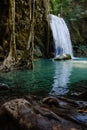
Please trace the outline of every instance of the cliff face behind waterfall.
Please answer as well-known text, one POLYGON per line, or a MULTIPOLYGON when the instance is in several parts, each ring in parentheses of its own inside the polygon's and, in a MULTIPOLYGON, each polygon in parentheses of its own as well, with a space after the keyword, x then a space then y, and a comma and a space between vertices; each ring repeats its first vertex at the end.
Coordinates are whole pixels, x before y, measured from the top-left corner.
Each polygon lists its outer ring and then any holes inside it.
POLYGON ((82 0, 84 1, 80 0, 76 1, 77 0, 73 0, 71 4, 71 9, 73 14, 77 19, 78 20, 73 20, 69 23, 69 27, 71 34, 73 44, 74 54, 76 56, 80 56, 87 57, 87 0, 82 0))

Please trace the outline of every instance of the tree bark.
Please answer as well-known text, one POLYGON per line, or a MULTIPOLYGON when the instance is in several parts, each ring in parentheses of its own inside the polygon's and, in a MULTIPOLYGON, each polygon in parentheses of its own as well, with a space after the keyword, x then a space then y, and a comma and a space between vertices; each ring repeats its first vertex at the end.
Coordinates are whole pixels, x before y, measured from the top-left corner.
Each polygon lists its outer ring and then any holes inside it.
POLYGON ((7 70, 11 69, 14 64, 16 61, 16 49, 15 36, 15 0, 9 0, 9 25, 10 39, 10 50, 7 58, 5 59, 1 68, 5 70, 6 69, 7 70))
POLYGON ((16 49, 15 36, 15 0, 10 0, 10 4, 9 13, 9 24, 11 36, 10 45, 10 51, 9 55, 11 56, 13 60, 16 60, 16 49))
MULTIPOLYGON (((24 43, 25 44, 23 49, 25 49, 24 52, 24 54, 19 57, 21 59, 16 59, 16 51, 15 34, 15 0, 9 0, 9 27, 8 25, 10 36, 10 48, 8 56, 4 61, 3 64, 3 68, 5 68, 9 70, 17 67, 17 69, 32 69, 33 67, 33 60, 34 46, 36 47, 39 46, 40 50, 42 45, 43 47, 42 49, 44 57, 46 55, 45 50, 48 54, 49 46, 49 39, 47 44, 47 40, 48 36, 44 36, 46 35, 45 34, 48 30, 48 34, 49 36, 49 27, 47 25, 47 13, 49 12, 47 7, 48 7, 49 0, 28 0, 28 3, 27 2, 27 0, 24 2, 22 3, 22 0, 21 0, 21 2, 16 1, 18 2, 16 13, 16 19, 19 21, 16 21, 16 25, 20 26, 16 29, 17 38, 16 36, 17 42, 17 46, 19 46, 24 43), (19 8, 20 3, 22 8, 23 7, 25 7, 25 5, 24 3, 29 4, 27 7, 29 7, 29 10, 26 11, 25 8, 23 10, 19 8), (25 18, 24 19, 23 27, 22 25, 20 20, 21 20, 21 18, 25 18), (39 40, 37 40, 34 38, 35 36, 39 38, 37 39, 41 39, 41 41, 42 42, 38 43, 39 40), (22 37, 21 31, 25 32, 24 33, 23 36, 23 40, 22 37), (34 42, 35 40, 35 43, 38 45, 34 45, 34 42), (18 12, 20 9, 20 13, 18 12), (23 17, 26 16, 26 18, 23 17), (28 28, 28 26, 29 27, 29 31, 28 28), (29 33, 29 34, 26 33, 30 32, 29 33), (23 12, 25 11, 26 13, 23 12), (27 46, 26 44, 27 41, 27 46), (25 48, 26 45, 26 50, 25 48), (22 26, 22 28, 20 27, 22 26), (25 29, 26 27, 27 29, 25 29), (20 18, 19 17, 20 15, 20 18)), ((8 40, 9 42, 9 37, 8 40)))
POLYGON ((34 25, 35 23, 34 18, 35 4, 35 0, 31 1, 33 0, 30 0, 29 3, 30 11, 29 9, 30 13, 30 17, 29 15, 30 22, 30 26, 29 37, 26 49, 24 52, 23 56, 19 62, 21 68, 26 69, 33 69, 33 59, 34 45, 34 25))

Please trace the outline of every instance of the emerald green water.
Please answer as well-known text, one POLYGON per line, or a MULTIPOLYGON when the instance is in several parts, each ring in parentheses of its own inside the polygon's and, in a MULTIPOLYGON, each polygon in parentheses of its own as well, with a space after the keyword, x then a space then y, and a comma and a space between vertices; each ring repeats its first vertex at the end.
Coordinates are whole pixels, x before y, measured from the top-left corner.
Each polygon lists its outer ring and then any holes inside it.
MULTIPOLYGON (((38 95, 38 94, 41 95, 51 94, 52 95, 62 95, 66 94, 70 91, 70 85, 74 84, 72 83, 77 83, 84 80, 87 81, 87 59, 81 59, 82 58, 73 60, 65 61, 61 61, 43 60, 38 60, 34 62, 34 70, 19 70, 6 73, 0 73, 0 83, 4 83, 9 85, 10 87, 14 87, 15 89, 19 89, 21 91, 26 91, 30 93, 32 93, 38 95)), ((74 89, 77 86, 73 86, 74 89)))

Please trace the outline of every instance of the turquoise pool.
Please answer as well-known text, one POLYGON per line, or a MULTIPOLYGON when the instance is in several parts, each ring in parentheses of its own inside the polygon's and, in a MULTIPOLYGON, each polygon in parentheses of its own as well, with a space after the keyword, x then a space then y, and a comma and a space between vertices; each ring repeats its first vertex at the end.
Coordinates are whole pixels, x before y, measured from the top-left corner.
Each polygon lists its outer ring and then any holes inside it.
MULTIPOLYGON (((61 61, 54 61, 50 59, 51 60, 46 59, 42 60, 36 60, 34 63, 34 69, 32 70, 19 70, 6 73, 0 73, 0 83, 4 83, 9 85, 11 87, 15 87, 13 88, 18 89, 21 91, 26 91, 30 93, 32 93, 38 95, 44 95, 48 94, 55 95, 63 95, 69 93, 70 89, 70 86, 72 86, 72 84, 76 83, 76 84, 83 81, 87 81, 87 58, 77 58, 73 60, 61 61)), ((77 87, 74 84, 73 88, 77 87)))

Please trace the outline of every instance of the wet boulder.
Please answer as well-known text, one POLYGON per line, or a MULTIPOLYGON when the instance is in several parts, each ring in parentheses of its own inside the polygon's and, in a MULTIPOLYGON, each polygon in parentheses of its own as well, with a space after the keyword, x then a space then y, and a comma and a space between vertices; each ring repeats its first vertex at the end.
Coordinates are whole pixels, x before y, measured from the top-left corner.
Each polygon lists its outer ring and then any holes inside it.
POLYGON ((53 59, 55 60, 68 60, 72 59, 70 54, 65 54, 61 55, 58 55, 58 56, 53 59))

